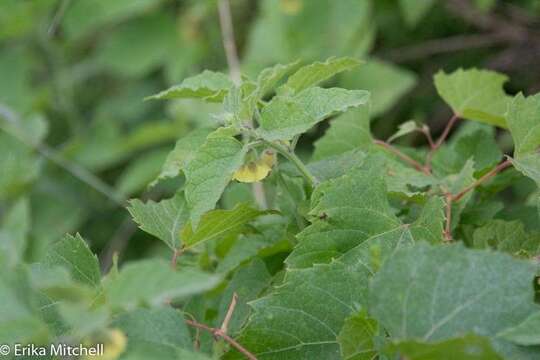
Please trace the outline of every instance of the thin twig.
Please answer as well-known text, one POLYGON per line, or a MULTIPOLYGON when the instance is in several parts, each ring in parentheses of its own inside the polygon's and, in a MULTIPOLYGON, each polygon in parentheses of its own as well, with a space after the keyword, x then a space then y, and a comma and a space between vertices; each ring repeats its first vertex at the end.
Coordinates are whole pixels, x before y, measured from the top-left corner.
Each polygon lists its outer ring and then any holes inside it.
MULTIPOLYGON (((229 1, 227 0, 218 0, 218 8, 220 25, 223 45, 231 79, 236 86, 241 85, 241 78, 240 63, 236 46, 232 19, 229 1)), ((262 210, 268 208, 264 186, 261 182, 254 182, 252 185, 252 191, 255 201, 262 210)), ((252 120, 247 118, 249 126, 252 126, 252 120)))
POLYGON ((406 162, 417 170, 427 175, 430 175, 430 172, 421 164, 396 148, 393 146, 384 141, 380 140, 374 140, 373 143, 381 146, 393 153, 404 161, 406 162))
POLYGON ((465 188, 455 195, 452 196, 452 201, 458 201, 467 193, 473 189, 477 187, 489 179, 508 167, 512 165, 511 161, 508 159, 496 165, 497 166, 470 185, 465 188))
POLYGON ((237 303, 237 299, 238 297, 236 292, 234 292, 230 303, 227 312, 220 328, 223 333, 226 334, 228 329, 228 326, 232 317, 235 308, 237 303))
POLYGON ((207 331, 211 333, 214 337, 220 337, 232 346, 250 360, 258 360, 255 356, 232 338, 226 334, 222 332, 220 328, 213 328, 204 324, 199 323, 193 320, 185 320, 186 324, 187 324, 196 328, 202 329, 207 331))
POLYGON ((445 241, 452 241, 451 226, 451 221, 452 215, 451 217, 452 209, 452 194, 448 193, 445 194, 446 208, 445 215, 446 219, 445 224, 445 228, 443 233, 445 241))
POLYGON ((431 170, 431 161, 435 153, 441 146, 448 136, 451 130, 459 118, 459 115, 454 114, 447 123, 442 133, 439 137, 435 143, 431 148, 427 155, 424 167, 429 170, 431 170))
POLYGON ((179 249, 175 249, 172 256, 171 261, 171 266, 173 270, 176 270, 177 266, 177 262, 179 257, 184 253, 184 248, 182 247, 179 249))
POLYGON ((435 144, 432 137, 431 132, 428 126, 424 125, 423 127, 418 130, 425 135, 427 139, 431 149, 433 149, 435 148, 435 144))

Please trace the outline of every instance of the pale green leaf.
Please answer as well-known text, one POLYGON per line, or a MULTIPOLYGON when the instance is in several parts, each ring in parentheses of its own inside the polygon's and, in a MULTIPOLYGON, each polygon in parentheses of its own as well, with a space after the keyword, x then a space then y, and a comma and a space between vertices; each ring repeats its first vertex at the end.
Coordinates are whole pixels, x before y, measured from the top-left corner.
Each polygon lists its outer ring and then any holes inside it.
POLYGON ((504 254, 467 249, 461 245, 429 246, 421 244, 410 248, 398 249, 394 256, 385 262, 381 269, 375 276, 370 287, 370 314, 383 326, 393 339, 400 340, 415 338, 427 342, 445 340, 471 332, 485 336, 494 336, 502 330, 520 323, 532 312, 539 308, 534 303, 534 292, 532 281, 535 275, 535 268, 531 264, 504 254))
POLYGON ((335 114, 347 111, 349 108, 356 107, 367 104, 370 96, 369 92, 362 90, 350 90, 339 88, 328 88, 312 87, 297 94, 293 99, 309 113, 316 121, 320 121, 335 114))
POLYGON ((469 334, 462 337, 452 338, 448 340, 438 342, 430 343, 419 340, 408 340, 392 344, 391 348, 396 351, 404 358, 411 360, 503 360, 503 358, 493 350, 490 342, 487 338, 472 334, 469 334))
POLYGON ((170 152, 165 161, 158 176, 149 186, 154 186, 161 180, 178 176, 188 163, 192 160, 195 153, 198 148, 203 145, 211 131, 211 129, 205 128, 198 128, 185 135, 176 142, 174 149, 170 152))
POLYGON ((285 77, 297 69, 299 65, 299 61, 295 61, 284 65, 282 64, 278 64, 272 67, 264 69, 260 73, 257 78, 257 90, 259 97, 263 97, 275 88, 279 83, 285 77))
POLYGON ((516 255, 526 257, 531 257, 539 254, 540 244, 540 234, 531 234, 526 232, 523 224, 519 221, 507 221, 495 219, 488 222, 484 225, 476 229, 473 234, 473 244, 475 248, 490 248, 516 255))
POLYGON ((74 280, 93 287, 99 287, 101 282, 101 274, 97 257, 93 254, 85 240, 77 233, 75 236, 67 235, 61 240, 49 246, 43 263, 48 266, 61 266, 67 269, 74 280))
POLYGON ((222 73, 205 70, 200 74, 187 78, 180 84, 172 87, 157 94, 148 97, 145 99, 170 99, 193 98, 199 98, 211 102, 221 102, 227 93, 232 84, 228 76, 222 73))
POLYGON ((218 209, 208 212, 201 217, 198 227, 194 230, 189 223, 183 229, 181 238, 185 247, 190 247, 208 241, 217 240, 232 236, 236 236, 242 232, 247 224, 259 216, 269 213, 266 211, 262 211, 252 208, 248 203, 241 203, 236 205, 233 209, 229 210, 218 209))
POLYGON ((310 162, 307 166, 313 175, 320 181, 324 181, 339 177, 350 171, 351 169, 358 168, 362 166, 366 157, 366 153, 358 149, 352 150, 337 155, 328 156, 318 161, 310 162))
POLYGON ((536 153, 540 146, 540 93, 529 97, 525 97, 519 93, 510 103, 507 116, 507 125, 514 141, 514 156, 518 159, 522 156, 532 153, 536 153))
POLYGON ((377 357, 377 352, 373 337, 374 338, 378 332, 378 326, 377 322, 367 316, 366 312, 363 311, 348 318, 345 323, 339 334, 338 339, 340 346, 342 356, 344 360, 371 360, 377 357))
POLYGON ((526 318, 524 321, 515 326, 505 330, 500 333, 499 336, 504 339, 523 346, 540 345, 540 312, 535 312, 535 313, 526 318))
POLYGON ((156 202, 149 200, 145 203, 137 199, 130 200, 130 204, 127 208, 134 220, 140 227, 144 231, 157 237, 173 250, 180 248, 180 231, 189 218, 189 214, 183 193, 179 192, 173 198, 163 200, 156 202))
POLYGON ((234 138, 236 131, 230 128, 220 128, 209 135, 206 141, 195 153, 193 158, 186 167, 185 172, 186 178, 185 195, 188 206, 190 210, 190 217, 192 226, 196 228, 202 214, 213 209, 220 198, 225 188, 232 178, 235 171, 242 165, 247 149, 241 142, 234 138))
POLYGON ((6 253, 6 261, 12 265, 14 265, 22 261, 27 244, 27 237, 30 230, 30 208, 28 199, 22 198, 14 204, 4 216, 3 220, 0 227, 0 247, 5 255, 6 253))
POLYGON ((416 123, 414 120, 410 120, 403 123, 399 125, 398 130, 398 131, 388 138, 387 142, 391 142, 400 137, 407 135, 416 131, 420 129, 420 128, 416 123))
POLYGON ((435 75, 434 80, 437 91, 442 98, 452 109, 456 115, 466 119, 483 122, 505 128, 506 126, 505 115, 510 97, 505 92, 502 85, 508 80, 507 76, 488 70, 479 70, 474 68, 466 70, 459 69, 449 74, 440 71, 435 75))
POLYGON ((133 309, 139 305, 144 304, 155 306, 164 305, 166 301, 174 300, 203 292, 212 288, 217 285, 220 279, 216 276, 192 269, 185 268, 175 272, 167 261, 154 259, 149 259, 129 263, 122 268, 117 276, 106 280, 105 291, 107 300, 110 305, 117 308, 133 309))
POLYGON ((348 57, 344 57, 340 58, 331 58, 323 62, 316 62, 312 64, 304 66, 291 76, 283 87, 286 92, 297 93, 312 86, 314 86, 324 81, 341 72, 349 70, 358 66, 362 63, 355 59, 348 57))

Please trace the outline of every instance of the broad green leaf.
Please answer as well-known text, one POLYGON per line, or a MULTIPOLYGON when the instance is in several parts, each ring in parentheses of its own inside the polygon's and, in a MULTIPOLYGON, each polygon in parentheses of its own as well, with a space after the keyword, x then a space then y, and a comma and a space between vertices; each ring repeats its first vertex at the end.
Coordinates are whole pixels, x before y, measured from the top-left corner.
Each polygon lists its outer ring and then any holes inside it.
POLYGON ((366 153, 358 149, 354 150, 351 150, 338 155, 328 156, 318 161, 310 162, 307 166, 313 175, 320 181, 324 181, 339 177, 350 171, 351 169, 358 168, 362 166, 366 157, 366 153))
POLYGON ((445 340, 471 332, 484 336, 494 336, 502 330, 520 323, 532 312, 539 308, 534 303, 534 292, 532 281, 535 275, 535 267, 531 264, 500 253, 467 249, 461 245, 429 246, 421 244, 410 248, 398 249, 394 256, 387 260, 372 281, 370 288, 370 313, 386 330, 394 340, 419 339, 425 342, 445 340))
POLYGON ((163 200, 156 202, 149 200, 145 203, 137 199, 130 200, 130 206, 127 208, 134 220, 139 225, 141 229, 157 237, 173 250, 180 248, 180 231, 188 220, 189 214, 184 196, 182 192, 178 192, 173 198, 163 200))
POLYGON ((211 131, 211 129, 205 128, 200 128, 192 131, 181 138, 177 141, 174 148, 167 157, 158 176, 149 186, 154 186, 160 181, 167 178, 172 178, 178 176, 180 173, 192 159, 197 149, 203 145, 211 131))
POLYGON ((290 140, 296 135, 303 133, 319 122, 330 116, 340 112, 345 112, 348 108, 364 105, 369 101, 369 93, 361 90, 349 90, 337 88, 326 89, 315 87, 303 91, 292 98, 286 97, 276 97, 265 107, 261 113, 260 127, 259 131, 262 137, 270 141, 277 140, 290 140))
POLYGON ((283 78, 290 74, 293 71, 297 69, 299 65, 299 61, 295 61, 284 65, 282 64, 278 64, 272 67, 264 69, 260 73, 257 78, 257 90, 259 97, 263 97, 275 88, 283 78))
POLYGON ((397 104, 398 101, 413 88, 417 81, 416 73, 377 59, 371 58, 367 63, 362 65, 361 69, 349 74, 343 74, 340 78, 339 86, 352 89, 363 89, 369 91, 371 95, 371 116, 379 116, 397 104))
POLYGON ((88 284, 80 282, 73 275, 68 268, 61 265, 42 263, 34 263, 29 268, 29 277, 32 288, 38 291, 52 301, 57 302, 65 301, 74 302, 84 302, 96 296, 96 288, 89 287, 88 284))
POLYGON ((5 255, 6 253, 6 260, 12 265, 20 263, 23 259, 25 250, 27 246, 27 237, 30 230, 30 208, 28 199, 22 198, 13 205, 5 215, 0 226, 0 247, 5 255))
POLYGON ((420 1, 412 0, 399 0, 399 4, 404 18, 408 26, 414 27, 426 14, 435 3, 435 0, 424 0, 420 1))
POLYGON ((449 74, 440 71, 435 75, 434 80, 437 91, 442 98, 452 109, 456 115, 466 119, 478 121, 505 128, 506 127, 505 114, 510 97, 505 92, 502 85, 508 80, 507 76, 488 70, 479 70, 474 68, 466 70, 459 69, 449 74))
POLYGON ((185 247, 190 247, 208 241, 216 240, 231 236, 236 236, 242 232, 247 224, 259 216, 269 213, 252 208, 249 204, 244 203, 240 203, 230 210, 226 210, 218 209, 208 212, 201 217, 198 227, 194 231, 190 224, 186 225, 183 230, 181 238, 185 247))
POLYGON ((360 65, 361 61, 348 57, 343 57, 341 58, 332 58, 328 59, 324 62, 316 62, 312 64, 304 66, 291 76, 283 87, 283 91, 294 93, 298 93, 303 90, 316 85, 340 73, 354 68, 360 65))
POLYGON ((196 151, 192 159, 186 167, 185 172, 186 177, 185 194, 186 199, 190 212, 191 224, 195 229, 198 225, 200 217, 206 212, 213 209, 236 170, 242 165, 247 149, 241 142, 234 138, 236 131, 231 128, 221 128, 208 135, 206 142, 196 151))
POLYGON ((227 93, 232 84, 228 76, 222 73, 205 70, 200 74, 187 78, 180 84, 172 87, 155 95, 147 97, 146 99, 170 99, 193 98, 199 98, 211 102, 221 102, 227 93))
POLYGON ((540 93, 533 96, 525 97, 519 93, 510 103, 507 116, 507 125, 514 141, 514 156, 518 159, 523 156, 532 153, 536 153, 540 146, 540 93))
POLYGON ((250 308, 247 303, 254 300, 259 296, 261 292, 269 286, 272 278, 267 269, 265 263, 260 259, 256 258, 244 266, 238 268, 231 279, 221 296, 221 301, 219 302, 217 319, 215 323, 217 327, 222 324, 230 305, 234 293, 237 293, 237 302, 235 308, 228 326, 228 334, 234 335, 238 333, 242 326, 247 320, 250 313, 250 308))
POLYGON ((101 274, 97 257, 93 254, 85 240, 77 233, 75 236, 67 234, 63 239, 49 246, 48 250, 45 256, 43 263, 48 266, 61 266, 67 269, 71 275, 73 279, 79 282, 92 287, 99 287, 101 282, 101 274))
POLYGON ((182 298, 209 290, 218 284, 219 280, 217 276, 192 269, 182 269, 178 271, 172 270, 168 262, 155 259, 149 259, 129 263, 122 268, 116 277, 108 279, 105 285, 105 292, 108 303, 115 308, 133 309, 139 305, 144 304, 155 306, 163 305, 167 301, 182 298))
POLYGON ((319 160, 328 156, 341 154, 351 150, 360 149, 365 151, 372 146, 372 139, 369 125, 370 123, 369 110, 368 106, 363 106, 356 109, 352 110, 333 119, 330 123, 330 127, 323 136, 314 143, 315 149, 312 158, 314 160, 319 160))
POLYGON ((378 353, 373 338, 378 334, 378 326, 377 322, 367 316, 366 312, 364 311, 352 316, 346 320, 344 325, 339 334, 338 339, 340 346, 343 359, 348 360, 370 360, 376 358, 378 353))
POLYGON ((419 340, 407 340, 392 344, 391 348, 399 353, 401 357, 412 360, 504 360, 501 356, 494 351, 488 338, 472 334, 469 334, 464 336, 450 339, 438 342, 430 343, 419 340))
POLYGON ((475 248, 491 248, 500 251, 524 257, 531 257, 537 255, 540 249, 540 234, 530 234, 526 232, 523 224, 519 221, 507 221, 495 219, 488 222, 484 225, 476 229, 473 234, 473 244, 475 248))
POLYGON ((177 347, 182 349, 191 350, 193 347, 190 334, 182 315, 178 310, 168 307, 148 309, 143 308, 137 309, 131 312, 124 313, 114 319, 112 326, 119 328, 126 334, 130 342, 147 341, 156 344, 177 347))
POLYGON ((523 346, 540 345, 540 312, 535 312, 535 313, 526 318, 524 321, 515 326, 505 330, 501 332, 498 336, 504 339, 523 346))

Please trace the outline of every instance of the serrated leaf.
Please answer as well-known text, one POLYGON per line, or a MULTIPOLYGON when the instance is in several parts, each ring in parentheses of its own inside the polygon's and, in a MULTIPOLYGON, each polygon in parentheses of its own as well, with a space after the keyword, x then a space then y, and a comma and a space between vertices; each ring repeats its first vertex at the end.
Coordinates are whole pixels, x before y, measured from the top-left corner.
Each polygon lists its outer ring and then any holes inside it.
POLYGON ((143 304, 154 306, 163 305, 165 301, 173 300, 197 294, 213 288, 220 281, 219 277, 196 270, 184 268, 179 271, 172 270, 168 262, 155 259, 149 259, 129 263, 122 268, 116 277, 108 279, 105 285, 106 298, 109 304, 116 308, 133 309, 137 306, 143 304))
POLYGON ((235 236, 242 232, 247 224, 259 216, 269 213, 266 211, 260 211, 251 207, 248 203, 241 203, 236 205, 233 209, 229 210, 216 209, 205 214, 201 217, 200 222, 196 230, 193 230, 190 224, 184 227, 182 234, 183 243, 185 247, 190 247, 207 241, 216 240, 231 236, 235 236))
POLYGON ((418 340, 408 340, 392 344, 391 348, 399 353, 402 357, 412 360, 504 360, 501 356, 494 351, 488 338, 483 337, 473 334, 469 334, 462 337, 453 338, 448 340, 433 343, 429 343, 418 340))
POLYGON ((296 135, 303 133, 319 122, 330 116, 340 112, 345 112, 348 108, 364 105, 369 101, 369 93, 361 90, 349 90, 338 88, 326 89, 315 87, 301 92, 292 98, 284 97, 276 97, 265 107, 261 113, 260 127, 259 132, 261 136, 270 141, 277 140, 290 140, 296 135))
POLYGON ((27 244, 27 237, 30 230, 30 208, 28 199, 22 198, 13 205, 5 215, 0 227, 0 247, 6 255, 6 259, 12 266, 22 261, 27 244))
POLYGON ((173 198, 163 200, 156 202, 149 200, 145 203, 137 199, 130 200, 130 204, 127 209, 130 213, 134 220, 142 230, 157 237, 173 250, 180 248, 180 231, 189 218, 189 213, 183 193, 177 192, 173 198))
POLYGON ((501 332, 498 336, 504 339, 519 345, 525 346, 540 345, 540 312, 535 312, 535 313, 526 318, 524 321, 515 326, 505 330, 501 332))
POLYGON ((354 315, 347 319, 337 338, 340 345, 342 356, 344 360, 371 360, 377 357, 378 352, 373 339, 378 333, 378 325, 376 321, 368 317, 365 311, 354 315))
POLYGON ((507 76, 488 70, 479 70, 474 68, 466 70, 459 69, 449 74, 440 71, 435 75, 434 80, 437 91, 442 98, 452 109, 456 115, 466 119, 483 122, 505 128, 506 127, 505 114, 510 97, 504 92, 503 85, 508 80, 507 76))
POLYGON ((242 143, 234 138, 236 131, 230 128, 220 128, 210 134, 205 142, 196 152, 192 160, 187 166, 185 170, 186 177, 185 194, 186 200, 190 210, 190 218, 192 226, 196 228, 202 214, 214 208, 217 202, 221 196, 226 186, 230 181, 235 171, 242 165, 247 149, 242 143))
POLYGON ((532 312, 538 309, 533 300, 534 290, 531 282, 535 275, 535 268, 530 263, 502 254, 487 251, 469 250, 460 245, 438 246, 417 245, 410 248, 400 249, 387 261, 373 279, 370 288, 370 313, 386 330, 394 340, 417 339, 427 342, 445 340, 471 332, 484 336, 494 336, 502 330, 520 323, 532 312))
POLYGON ((97 257, 92 252, 83 238, 78 233, 74 236, 67 234, 63 239, 49 246, 43 263, 48 266, 61 266, 67 269, 74 280, 93 287, 99 287, 101 283, 101 274, 97 257))
POLYGON ((157 100, 168 99, 199 98, 211 102, 221 102, 232 85, 230 78, 226 74, 205 70, 200 74, 187 78, 180 84, 172 87, 155 95, 147 97, 146 100, 157 99, 157 100))
POLYGON ((316 62, 301 68, 289 78, 287 82, 283 87, 283 91, 294 93, 297 93, 312 86, 314 86, 341 72, 352 69, 360 65, 362 63, 355 59, 348 57, 343 57, 341 58, 331 58, 323 62, 316 62))
POLYGON ((330 127, 323 136, 314 143, 315 149, 312 158, 314 160, 319 160, 325 157, 341 154, 351 150, 357 149, 366 150, 372 146, 372 137, 370 131, 370 123, 369 110, 368 106, 362 106, 339 116, 330 122, 330 127))
POLYGON ((173 150, 169 154, 166 159, 157 178, 149 186, 155 186, 160 181, 167 178, 172 178, 178 176, 185 167, 192 159, 197 149, 204 144, 208 135, 209 135, 212 130, 208 128, 200 128, 192 131, 177 141, 173 150))

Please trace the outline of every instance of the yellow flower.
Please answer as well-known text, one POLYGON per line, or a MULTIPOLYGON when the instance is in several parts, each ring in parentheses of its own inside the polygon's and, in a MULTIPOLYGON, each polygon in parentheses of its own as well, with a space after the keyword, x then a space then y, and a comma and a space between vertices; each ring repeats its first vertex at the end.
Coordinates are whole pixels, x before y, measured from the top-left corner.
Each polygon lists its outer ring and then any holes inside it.
POLYGON ((85 359, 90 360, 114 360, 118 359, 125 350, 127 343, 127 337, 121 330, 117 329, 112 329, 107 332, 107 339, 104 343, 103 348, 103 354, 96 356, 86 356, 85 359))
POLYGON ((254 161, 250 161, 243 165, 234 173, 233 178, 239 182, 250 183, 259 181, 267 177, 275 163, 275 154, 272 150, 268 149, 263 152, 261 157, 254 161))

